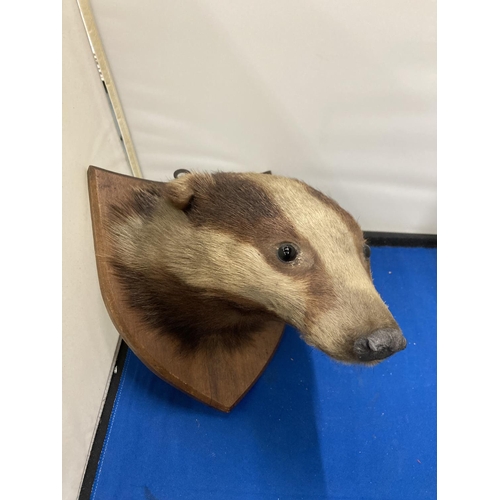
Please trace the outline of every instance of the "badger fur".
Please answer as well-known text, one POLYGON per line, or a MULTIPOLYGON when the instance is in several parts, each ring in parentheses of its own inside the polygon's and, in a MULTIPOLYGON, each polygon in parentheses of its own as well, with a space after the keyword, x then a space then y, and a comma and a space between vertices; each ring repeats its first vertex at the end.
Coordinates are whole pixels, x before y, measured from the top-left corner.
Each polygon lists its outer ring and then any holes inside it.
POLYGON ((112 263, 126 294, 129 306, 138 309, 143 319, 161 335, 167 335, 176 340, 183 353, 213 348, 236 349, 252 341, 252 332, 265 322, 280 319, 296 327, 306 342, 342 362, 373 364, 405 347, 406 342, 396 322, 374 287, 363 233, 354 218, 334 201, 301 181, 279 176, 250 173, 192 173, 147 189, 136 190, 127 202, 114 207, 109 227, 113 243, 112 263))

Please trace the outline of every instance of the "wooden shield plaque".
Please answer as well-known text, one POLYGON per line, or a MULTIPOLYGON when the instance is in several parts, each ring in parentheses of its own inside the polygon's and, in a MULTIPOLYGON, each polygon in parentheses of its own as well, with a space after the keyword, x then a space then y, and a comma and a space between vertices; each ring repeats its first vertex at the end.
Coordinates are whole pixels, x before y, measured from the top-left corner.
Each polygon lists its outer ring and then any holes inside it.
POLYGON ((101 293, 110 317, 118 331, 128 346, 145 365, 162 379, 198 400, 222 411, 229 412, 244 396, 263 372, 275 352, 283 334, 284 322, 270 322, 253 334, 253 342, 235 351, 217 350, 210 352, 198 352, 188 355, 179 355, 176 345, 168 336, 161 335, 142 320, 137 311, 127 305, 124 292, 114 272, 110 261, 112 254, 111 238, 106 229, 111 207, 124 201, 133 194, 135 188, 146 187, 160 183, 119 174, 91 166, 88 170, 88 181, 96 260, 101 293))

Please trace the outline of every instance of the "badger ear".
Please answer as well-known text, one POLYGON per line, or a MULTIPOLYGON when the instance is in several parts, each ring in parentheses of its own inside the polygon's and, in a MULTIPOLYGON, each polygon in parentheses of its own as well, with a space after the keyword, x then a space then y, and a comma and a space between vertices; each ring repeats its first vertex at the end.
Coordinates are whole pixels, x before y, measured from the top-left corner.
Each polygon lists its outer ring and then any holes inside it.
POLYGON ((192 175, 185 175, 165 184, 165 193, 167 198, 173 206, 181 210, 185 210, 189 208, 194 195, 194 191, 191 180, 192 180, 192 175))

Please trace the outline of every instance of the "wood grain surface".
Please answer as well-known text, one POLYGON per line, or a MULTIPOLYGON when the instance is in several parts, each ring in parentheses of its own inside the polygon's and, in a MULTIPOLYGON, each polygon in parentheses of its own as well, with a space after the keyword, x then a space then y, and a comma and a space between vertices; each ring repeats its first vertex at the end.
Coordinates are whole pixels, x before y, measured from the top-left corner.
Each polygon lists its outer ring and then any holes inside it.
POLYGON ((112 252, 111 242, 105 223, 109 216, 110 207, 114 204, 119 203, 129 197, 134 189, 161 183, 131 177, 90 166, 88 170, 88 181, 96 260, 101 293, 108 312, 116 328, 129 347, 146 366, 162 379, 200 401, 222 411, 229 412, 244 396, 260 376, 275 352, 283 334, 284 322, 271 322, 254 334, 252 343, 232 352, 221 350, 209 353, 201 352, 188 356, 178 354, 176 345, 169 337, 162 335, 144 323, 135 310, 127 305, 123 291, 110 263, 112 252))

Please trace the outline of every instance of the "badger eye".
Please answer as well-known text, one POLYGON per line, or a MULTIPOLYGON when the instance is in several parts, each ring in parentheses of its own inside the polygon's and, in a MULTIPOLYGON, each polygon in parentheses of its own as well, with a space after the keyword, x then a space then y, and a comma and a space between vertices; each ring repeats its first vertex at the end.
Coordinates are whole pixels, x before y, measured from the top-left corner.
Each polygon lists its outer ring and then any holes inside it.
POLYGON ((363 248, 363 253, 365 258, 368 259, 369 259, 371 254, 371 250, 369 246, 365 244, 363 248))
POLYGON ((296 249, 292 244, 288 243, 284 243, 279 247, 278 252, 278 256, 281 261, 285 262, 289 262, 293 261, 296 257, 297 255, 297 251, 296 249))

